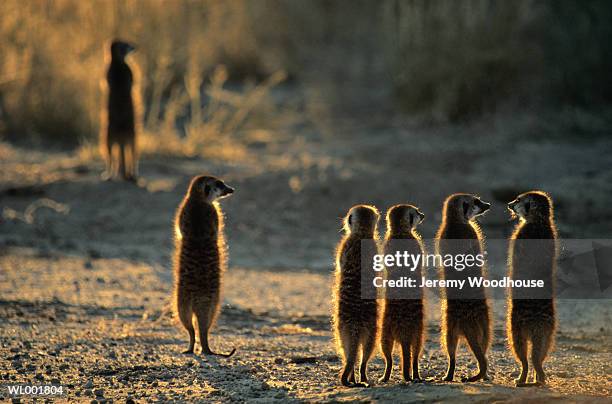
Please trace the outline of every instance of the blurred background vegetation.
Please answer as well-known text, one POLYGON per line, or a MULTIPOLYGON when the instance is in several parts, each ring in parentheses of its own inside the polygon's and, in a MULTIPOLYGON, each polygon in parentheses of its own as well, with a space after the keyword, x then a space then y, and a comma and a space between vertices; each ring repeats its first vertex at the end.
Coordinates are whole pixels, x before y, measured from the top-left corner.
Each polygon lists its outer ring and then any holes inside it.
POLYGON ((96 139, 103 96, 100 86, 105 74, 105 43, 118 36, 139 46, 133 58, 139 68, 143 118, 146 131, 175 138, 188 136, 194 147, 212 133, 235 131, 271 88, 278 86, 297 87, 325 102, 330 110, 360 111, 393 109, 394 113, 423 116, 434 122, 457 122, 473 120, 485 114, 526 109, 576 107, 594 111, 605 109, 612 101, 612 2, 601 0, 405 0, 314 0, 310 1, 292 0, 90 0, 5 0, 0 3, 0 134, 10 140, 33 142, 48 140, 64 145, 77 144, 96 139))

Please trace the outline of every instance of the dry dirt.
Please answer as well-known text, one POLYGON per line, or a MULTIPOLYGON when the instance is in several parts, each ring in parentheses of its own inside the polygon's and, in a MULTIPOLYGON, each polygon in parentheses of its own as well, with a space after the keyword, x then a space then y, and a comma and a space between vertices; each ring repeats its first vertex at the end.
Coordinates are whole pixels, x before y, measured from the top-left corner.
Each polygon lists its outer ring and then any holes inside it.
MULTIPOLYGON (((612 332, 609 300, 560 301, 556 347, 546 364, 550 384, 544 388, 514 389, 518 368, 507 348, 503 319, 504 301, 495 304, 495 335, 490 356, 490 381, 469 384, 440 382, 447 363, 439 344, 438 304, 429 301, 427 342, 421 362, 425 383, 403 385, 395 368, 391 383, 361 390, 338 387, 339 363, 331 337, 329 315, 333 246, 340 236, 340 218, 353 203, 368 202, 383 208, 402 201, 417 203, 427 215, 422 231, 430 238, 439 222, 439 208, 445 193, 469 190, 495 203, 482 225, 488 237, 505 237, 512 227, 500 201, 507 195, 533 187, 550 191, 558 202, 559 229, 564 237, 610 237, 612 225, 609 197, 612 190, 612 141, 598 137, 587 140, 572 136, 531 139, 528 129, 515 136, 497 126, 432 129, 373 119, 367 125, 315 123, 306 116, 268 129, 245 131, 241 144, 246 154, 230 160, 145 156, 140 167, 144 181, 139 185, 100 181, 101 162, 88 162, 68 152, 20 149, 0 143, 0 298, 0 383, 64 384, 69 401, 168 401, 377 401, 472 402, 495 401, 609 401, 612 390, 612 332), (223 310, 211 340, 214 350, 238 349, 230 360, 181 355, 187 344, 187 334, 175 326, 167 311, 171 289, 172 216, 191 176, 204 172, 220 175, 238 191, 224 202, 231 265, 226 274, 223 310), (63 212, 45 207, 28 209, 46 198, 64 205, 63 212)), ((457 379, 475 370, 475 362, 463 346, 458 357, 457 379)), ((371 380, 382 374, 383 363, 378 355, 370 364, 371 380)), ((3 386, 0 399, 10 398, 3 386)))

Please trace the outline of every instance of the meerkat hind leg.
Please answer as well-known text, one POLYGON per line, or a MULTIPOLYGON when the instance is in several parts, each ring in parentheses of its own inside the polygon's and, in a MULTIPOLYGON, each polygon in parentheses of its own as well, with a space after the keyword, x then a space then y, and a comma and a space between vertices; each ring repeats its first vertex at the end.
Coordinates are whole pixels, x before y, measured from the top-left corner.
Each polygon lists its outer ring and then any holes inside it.
POLYGON ((107 181, 112 179, 113 175, 113 147, 112 143, 108 142, 105 146, 104 158, 105 164, 105 171, 101 175, 102 180, 107 181))
POLYGON ((412 347, 412 378, 413 382, 421 382, 422 380, 420 376, 419 367, 419 355, 421 351, 421 343, 420 339, 417 335, 413 340, 412 347))
POLYGON ((135 149, 135 145, 134 142, 131 142, 126 145, 127 171, 126 169, 127 179, 130 181, 136 181, 138 176, 137 169, 137 153, 135 149))
POLYGON ((465 333, 465 337, 469 346, 477 360, 479 372, 477 374, 470 377, 466 377, 461 380, 464 382, 472 382, 477 381, 483 379, 487 379, 487 368, 488 364, 487 362, 485 348, 484 343, 479 337, 476 330, 471 329, 465 333))
POLYGON ((448 358, 448 366, 446 375, 443 380, 446 381, 453 381, 454 377, 455 368, 456 362, 456 350, 458 342, 459 335, 455 329, 447 329, 445 338, 445 342, 448 358))
POLYGON ((379 382, 384 383, 389 380, 393 365, 393 356, 394 340, 390 333, 386 333, 383 329, 383 335, 381 341, 381 349, 385 362, 385 370, 383 376, 380 377, 379 382))
POLYGON ((127 172, 126 157, 126 148, 125 144, 121 143, 118 147, 119 147, 119 155, 118 160, 119 174, 123 180, 129 180, 127 172))
POLYGON ((541 334, 537 334, 532 337, 531 358, 533 367, 535 371, 535 378, 534 383, 527 384, 533 386, 541 386, 546 384, 546 376, 543 367, 543 363, 548 351, 550 344, 550 333, 547 329, 541 334))
POLYGON ((411 350, 410 343, 404 339, 401 343, 401 365, 402 375, 404 382, 411 382, 411 350))
POLYGON ((350 370, 350 375, 348 379, 350 384, 351 382, 352 384, 356 383, 356 380, 354 368, 350 370))
POLYGON ((185 302, 179 303, 178 310, 179 319, 188 332, 190 340, 189 341, 189 345, 187 350, 182 352, 184 354, 193 354, 194 350, 195 342, 195 330, 193 324, 193 314, 190 305, 185 302))
POLYGON ((202 349, 202 354, 209 355, 221 356, 226 358, 231 356, 235 353, 236 349, 234 348, 228 353, 219 353, 212 351, 209 345, 209 331, 212 325, 213 319, 212 312, 204 305, 198 305, 194 308, 196 319, 197 319, 200 342, 202 349))
POLYGON ((112 153, 111 157, 112 161, 112 177, 114 178, 118 178, 120 174, 120 145, 115 143, 112 147, 112 153))
POLYGON ((372 333, 368 333, 362 340, 362 354, 360 366, 360 382, 365 384, 369 384, 367 376, 367 366, 370 359, 375 348, 376 342, 376 335, 372 333))
POLYGON ((344 354, 344 366, 340 377, 342 385, 348 387, 366 387, 360 383, 356 383, 355 380, 354 371, 357 360, 359 346, 359 342, 357 338, 351 334, 349 330, 345 329, 340 331, 340 336, 342 347, 344 354))
POLYGON ((524 335, 520 331, 517 327, 512 327, 512 347, 516 356, 521 363, 521 372, 519 376, 515 381, 516 387, 521 387, 525 385, 528 373, 527 345, 527 341, 524 335))

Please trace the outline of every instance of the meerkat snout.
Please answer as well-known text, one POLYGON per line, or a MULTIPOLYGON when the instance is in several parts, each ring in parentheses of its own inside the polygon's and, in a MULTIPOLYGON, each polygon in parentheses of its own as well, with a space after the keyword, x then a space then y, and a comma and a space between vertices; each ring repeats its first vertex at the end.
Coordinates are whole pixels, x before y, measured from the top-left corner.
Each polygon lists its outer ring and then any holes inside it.
POLYGON ((491 205, 490 203, 484 202, 478 197, 467 198, 463 202, 463 209, 466 220, 470 221, 477 217, 482 215, 490 209, 491 205))
POLYGON ((511 219, 514 219, 521 216, 518 211, 518 206, 517 206, 519 202, 518 199, 515 199, 507 204, 507 208, 510 212, 511 216, 511 219))
POLYGON ((417 209, 415 209, 414 215, 411 211, 410 216, 412 227, 414 229, 425 220, 425 215, 417 209))
POLYGON ((489 204, 491 203, 484 202, 477 198, 474 201, 473 208, 472 217, 478 216, 483 214, 489 210, 491 205, 489 204))
POLYGON ((213 200, 224 198, 234 193, 234 189, 232 187, 228 186, 220 181, 217 181, 213 187, 212 190, 209 190, 208 193, 213 200))

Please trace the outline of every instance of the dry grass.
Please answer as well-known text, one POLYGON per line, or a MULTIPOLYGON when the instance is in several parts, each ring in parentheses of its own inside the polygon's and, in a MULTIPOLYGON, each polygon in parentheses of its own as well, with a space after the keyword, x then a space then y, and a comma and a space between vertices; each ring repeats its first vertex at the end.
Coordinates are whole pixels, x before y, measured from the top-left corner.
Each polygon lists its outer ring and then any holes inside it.
MULTIPOLYGON (((226 66, 220 65, 215 68, 208 83, 203 83, 200 75, 187 74, 184 88, 175 87, 168 98, 160 101, 164 109, 164 113, 161 118, 146 125, 139 138, 140 151, 144 155, 167 155, 193 157, 197 156, 227 161, 245 161, 251 158, 241 139, 241 130, 250 117, 251 113, 269 102, 268 96, 272 88, 282 82, 287 75, 282 71, 275 72, 261 83, 248 85, 241 91, 228 90, 223 87, 228 78, 226 66), (183 130, 184 134, 176 127, 181 114, 185 114, 183 130), (207 102, 203 103, 202 96, 207 97, 207 102)), ((79 157, 84 161, 97 157, 98 149, 96 141, 84 143, 79 150, 79 157)))
MULTIPOLYGON (((510 2, 494 0, 379 1, 359 0, 316 1, 278 0, 180 0, 94 0, 85 2, 74 0, 5 0, 0 3, 0 132, 11 140, 40 143, 78 144, 96 139, 98 133, 105 46, 111 38, 120 37, 135 43, 140 49, 132 58, 141 72, 141 85, 145 152, 160 152, 155 140, 162 138, 171 153, 202 154, 201 143, 226 139, 223 132, 235 132, 252 113, 263 92, 279 80, 278 70, 305 86, 309 97, 319 102, 317 111, 328 111, 330 107, 383 109, 394 92, 398 103, 412 113, 422 112, 438 121, 477 117, 509 103, 521 109, 539 100, 555 104, 601 105, 612 102, 610 74, 612 51, 607 42, 612 32, 610 2, 567 0, 561 2, 525 0, 510 2), (244 92, 228 94, 224 81, 242 84, 244 92), (252 80, 260 85, 244 85, 252 80)), ((222 146, 224 152, 239 153, 239 148, 222 146)))
POLYGON ((145 133, 143 140, 145 151, 156 151, 155 141, 148 141, 148 137, 174 139, 178 120, 189 127, 188 141, 175 145, 189 154, 198 152, 198 138, 222 125, 228 130, 237 130, 255 106, 254 102, 262 101, 262 91, 279 82, 279 69, 271 63, 265 70, 261 65, 248 18, 248 2, 241 0, 231 2, 215 1, 196 2, 152 1, 144 3, 134 0, 81 2, 70 0, 20 2, 9 0, 0 4, 0 128, 9 139, 72 144, 96 140, 103 97, 101 86, 105 72, 105 48, 111 38, 118 37, 134 42, 139 48, 132 61, 139 71, 145 133), (229 77, 240 82, 250 77, 264 80, 264 85, 247 90, 242 94, 230 94, 240 99, 228 108, 230 101, 218 99, 219 91, 203 100, 200 93, 210 80, 210 88, 222 86, 229 77), (236 121, 225 123, 221 117, 210 120, 213 110, 236 121), (226 68, 217 68, 222 63, 226 68))

